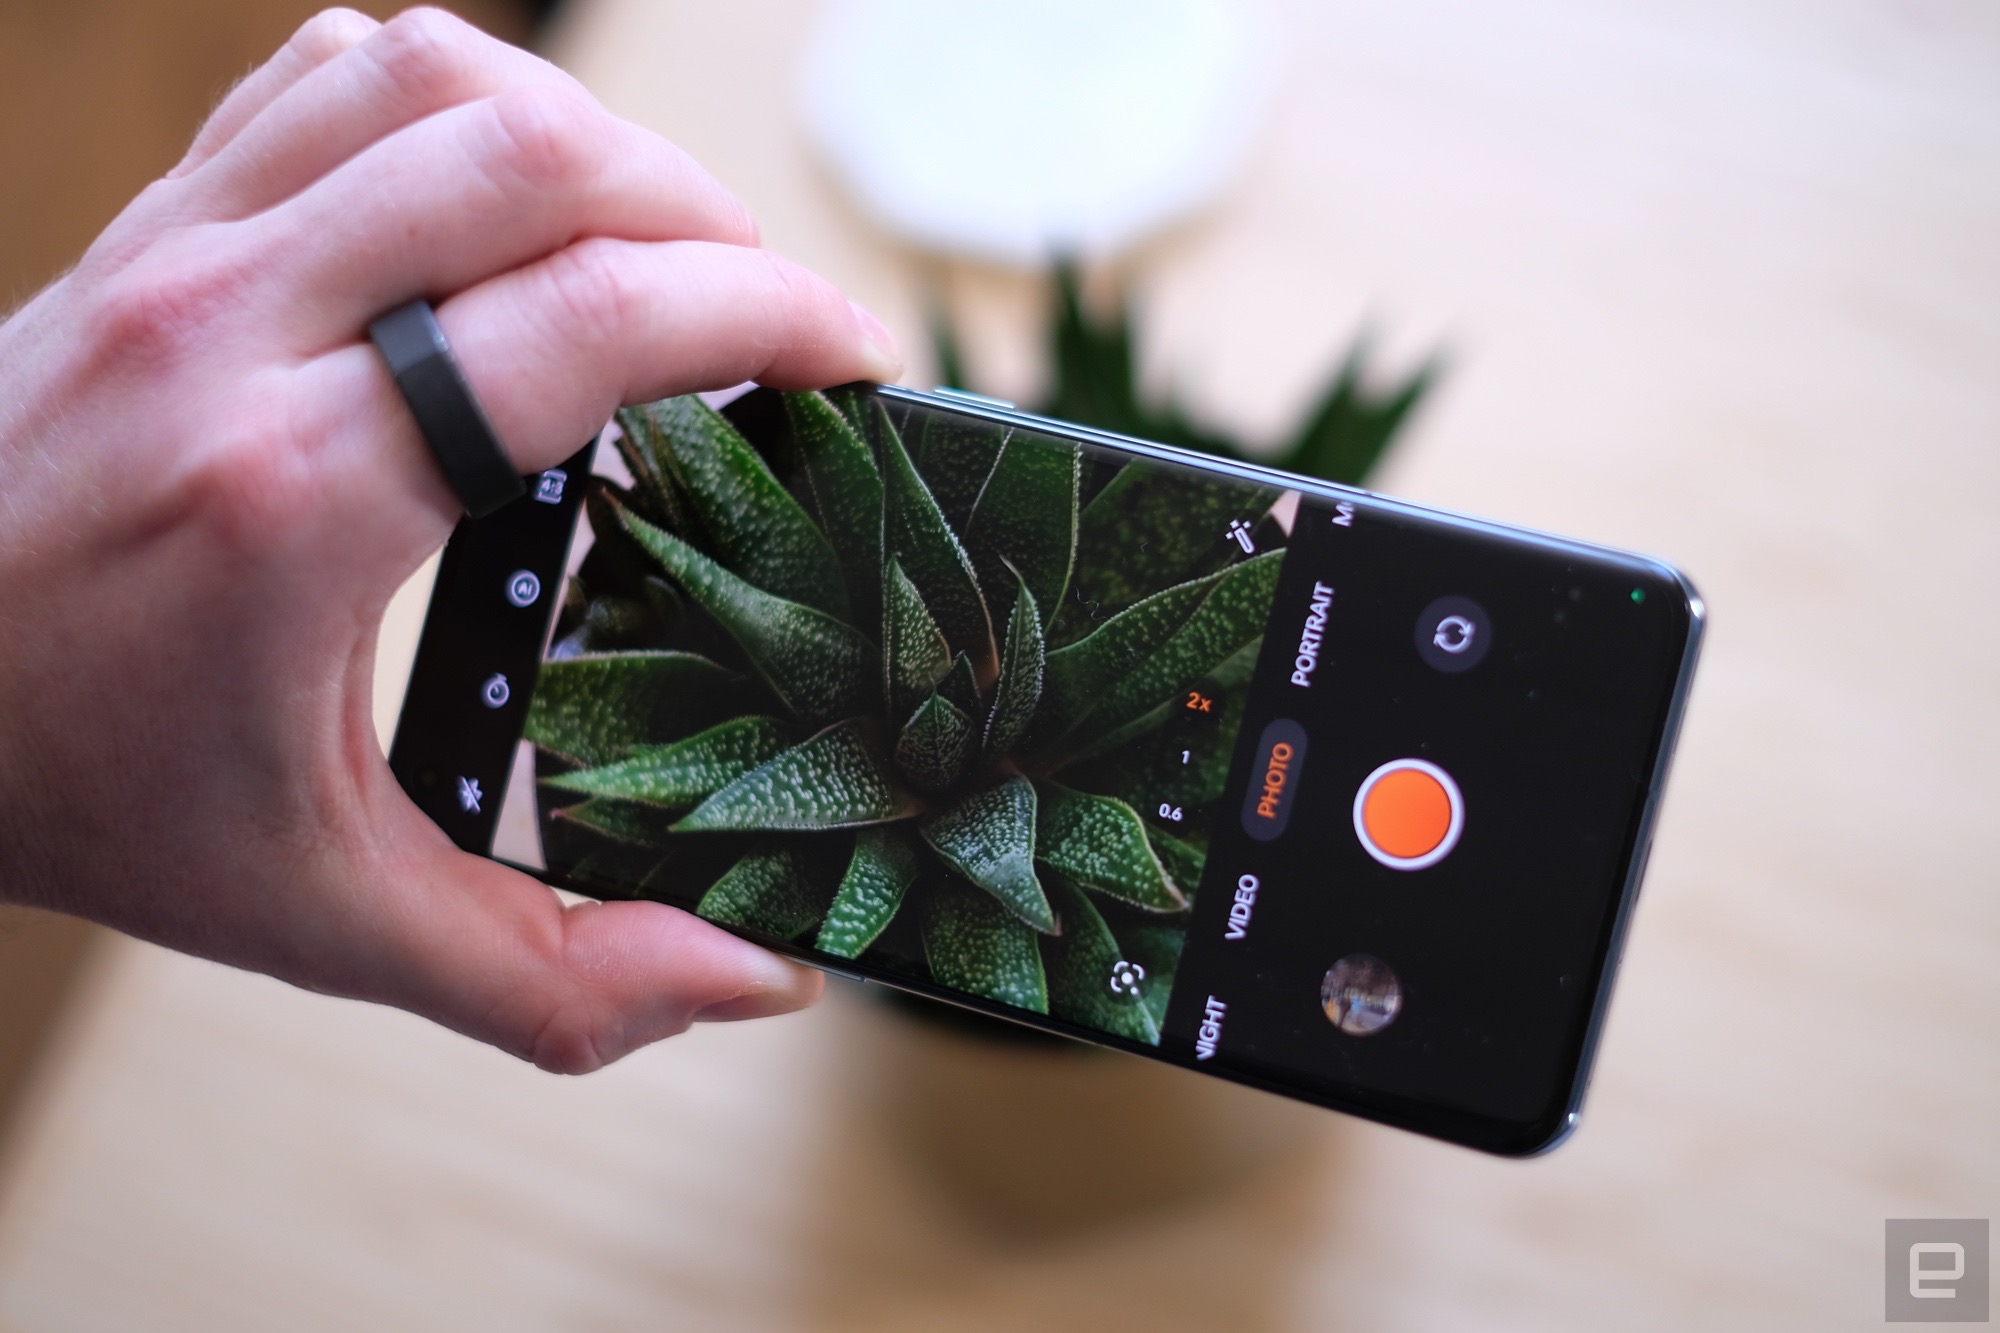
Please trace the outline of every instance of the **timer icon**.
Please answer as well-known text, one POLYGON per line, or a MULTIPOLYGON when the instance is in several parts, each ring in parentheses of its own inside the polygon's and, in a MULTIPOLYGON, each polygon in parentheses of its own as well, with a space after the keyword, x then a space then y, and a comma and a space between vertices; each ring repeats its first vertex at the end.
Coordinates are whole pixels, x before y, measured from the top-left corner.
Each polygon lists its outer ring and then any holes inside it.
POLYGON ((482 684, 480 697, 483 704, 490 709, 498 709, 504 706, 511 696, 510 685, 505 675, 496 673, 482 684))

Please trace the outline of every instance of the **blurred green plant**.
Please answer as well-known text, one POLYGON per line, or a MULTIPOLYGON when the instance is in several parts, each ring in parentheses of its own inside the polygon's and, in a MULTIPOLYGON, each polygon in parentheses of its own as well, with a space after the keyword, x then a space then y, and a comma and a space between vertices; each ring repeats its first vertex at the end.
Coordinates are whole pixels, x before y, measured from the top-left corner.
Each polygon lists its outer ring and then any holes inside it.
MULTIPOLYGON (((1334 378, 1291 439, 1276 452, 1251 453, 1234 439, 1199 428, 1171 401, 1150 405, 1140 392, 1130 312, 1122 298, 1105 323, 1094 322, 1084 311, 1077 273, 1071 265, 1059 265, 1054 272, 1055 299, 1047 335, 1052 382, 1045 400, 1029 409, 1043 415, 1224 457, 1240 459, 1344 484, 1359 485, 1371 474, 1392 442, 1434 384, 1441 370, 1441 358, 1434 357, 1401 383, 1373 392, 1364 385, 1370 348, 1365 337, 1357 338, 1334 378)), ((970 389, 957 341, 947 319, 934 317, 931 338, 943 386, 970 389)))

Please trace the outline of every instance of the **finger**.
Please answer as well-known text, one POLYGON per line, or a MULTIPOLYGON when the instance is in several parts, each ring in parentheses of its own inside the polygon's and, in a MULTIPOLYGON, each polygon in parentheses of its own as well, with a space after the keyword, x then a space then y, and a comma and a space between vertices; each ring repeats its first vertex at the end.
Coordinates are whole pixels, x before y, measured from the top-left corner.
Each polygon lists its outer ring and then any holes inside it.
MULTIPOLYGON (((901 369, 893 340, 876 320, 823 279, 769 251, 699 242, 644 243, 592 240, 473 288, 441 306, 438 317, 469 383, 519 470, 527 474, 552 466, 592 438, 619 405, 756 381, 780 388, 816 387, 866 379, 892 381, 901 369)), ((314 462, 314 493, 344 527, 349 587, 363 605, 382 599, 448 534, 461 511, 373 347, 361 342, 321 358, 300 371, 299 400, 308 405, 299 433, 325 442, 314 462), (353 540, 356 521, 370 525, 366 540, 353 540)))
POLYGON ((813 1004, 823 990, 822 976, 672 907, 650 902, 588 903, 565 908, 550 889, 515 871, 457 851, 425 820, 431 851, 418 855, 404 884, 420 891, 395 894, 379 920, 384 938, 366 943, 365 974, 339 989, 404 1007, 557 1073, 587 1073, 645 1045, 683 1031, 691 1022, 741 1019, 786 1013, 813 1004))
POLYGON ((440 10, 405 12, 293 82, 204 167, 197 185, 211 217, 246 217, 293 195, 360 151, 397 130, 440 111, 521 85, 578 86, 553 66, 440 10))
POLYGON ((318 323, 298 331, 309 340, 304 353, 345 342, 372 316, 415 295, 444 296, 594 235, 640 240, 698 239, 749 245, 756 235, 743 207, 686 155, 659 137, 613 117, 581 92, 546 86, 519 89, 438 114, 379 142, 280 206, 246 222, 248 253, 269 256, 283 299, 318 323))
POLYGON ((224 149, 265 108, 300 81, 370 35, 382 25, 353 10, 331 8, 306 21, 273 57, 237 83, 206 121, 182 160, 168 174, 169 179, 189 175, 224 149))
POLYGON ((639 243, 594 238, 465 292, 440 307, 439 318, 495 428, 527 470, 549 465, 598 428, 619 405, 754 381, 776 388, 819 387, 858 380, 894 380, 901 368, 893 340, 877 321, 825 279, 771 251, 701 242, 639 243))

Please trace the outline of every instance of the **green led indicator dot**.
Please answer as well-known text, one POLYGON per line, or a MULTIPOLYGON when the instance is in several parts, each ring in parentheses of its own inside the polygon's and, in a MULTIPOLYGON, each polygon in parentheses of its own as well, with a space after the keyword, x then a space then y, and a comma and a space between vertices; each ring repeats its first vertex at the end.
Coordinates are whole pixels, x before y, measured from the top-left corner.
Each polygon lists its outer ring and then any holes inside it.
POLYGON ((1641 588, 1634 588, 1631 592, 1630 596, 1633 604, 1643 604, 1646 596, 1645 591, 1641 588))

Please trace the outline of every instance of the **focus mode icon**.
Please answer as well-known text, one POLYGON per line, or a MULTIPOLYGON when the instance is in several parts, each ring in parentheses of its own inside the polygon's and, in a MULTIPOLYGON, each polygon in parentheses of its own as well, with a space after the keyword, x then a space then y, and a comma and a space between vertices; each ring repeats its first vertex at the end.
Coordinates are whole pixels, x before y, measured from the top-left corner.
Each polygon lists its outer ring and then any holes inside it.
POLYGON ((1108 985, 1112 996, 1131 999, 1138 997, 1147 974, 1142 964, 1120 959, 1112 965, 1108 985))
POLYGON ((1270 842, 1286 831, 1307 749, 1307 735, 1303 727, 1293 720, 1280 718, 1268 724, 1260 737, 1242 809, 1241 826, 1250 837, 1261 842, 1270 842))

